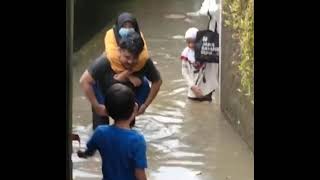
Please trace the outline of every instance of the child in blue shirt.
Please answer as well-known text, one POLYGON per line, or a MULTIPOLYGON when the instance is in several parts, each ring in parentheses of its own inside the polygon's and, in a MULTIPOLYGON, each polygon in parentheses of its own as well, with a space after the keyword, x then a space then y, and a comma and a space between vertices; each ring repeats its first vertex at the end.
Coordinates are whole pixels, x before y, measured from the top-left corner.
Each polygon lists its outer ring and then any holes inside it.
POLYGON ((102 159, 102 164, 103 180, 146 180, 145 168, 147 168, 146 149, 146 143, 143 135, 130 128, 130 122, 134 119, 138 109, 138 105, 135 102, 135 96, 132 90, 123 84, 118 83, 113 85, 108 89, 107 94, 108 98, 106 98, 105 105, 109 115, 115 120, 115 124, 110 126, 108 125, 101 125, 97 127, 87 144, 87 149, 83 152, 78 150, 78 156, 84 158, 91 156, 98 150, 102 159))

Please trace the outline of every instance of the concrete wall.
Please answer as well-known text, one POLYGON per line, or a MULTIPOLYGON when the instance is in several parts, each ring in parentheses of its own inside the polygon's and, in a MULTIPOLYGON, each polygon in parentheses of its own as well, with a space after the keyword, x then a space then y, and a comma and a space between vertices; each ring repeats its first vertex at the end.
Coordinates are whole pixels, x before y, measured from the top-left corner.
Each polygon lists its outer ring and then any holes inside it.
POLYGON ((76 51, 80 49, 84 44, 104 27, 112 18, 116 17, 116 13, 113 7, 115 3, 110 0, 75 0, 74 7, 74 45, 73 50, 76 51))
POLYGON ((115 22, 115 20, 120 13, 125 10, 130 12, 130 6, 136 2, 136 0, 123 0, 119 1, 109 0, 75 0, 74 7, 74 40, 73 51, 77 51, 86 43, 97 33, 101 31, 107 24, 111 22, 115 22))
MULTIPOLYGON (((240 87, 240 78, 237 65, 240 61, 239 52, 239 47, 238 43, 232 37, 232 31, 228 28, 223 25, 221 27, 222 34, 221 39, 221 103, 221 109, 230 123, 234 128, 240 135, 248 145, 251 150, 254 151, 254 105, 244 96, 236 90, 240 87)), ((222 23, 224 18, 222 14, 222 23)))

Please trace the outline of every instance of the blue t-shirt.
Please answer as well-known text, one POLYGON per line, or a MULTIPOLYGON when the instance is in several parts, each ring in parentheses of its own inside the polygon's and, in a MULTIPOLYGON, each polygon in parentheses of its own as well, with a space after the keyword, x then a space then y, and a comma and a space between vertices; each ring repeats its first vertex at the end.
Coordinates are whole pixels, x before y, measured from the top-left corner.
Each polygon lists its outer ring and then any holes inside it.
POLYGON ((102 160, 102 164, 103 180, 136 180, 135 175, 135 169, 137 168, 142 169, 147 168, 146 149, 146 143, 144 138, 141 134, 134 130, 125 129, 119 128, 113 125, 112 126, 104 125, 99 125, 96 129, 90 140, 88 141, 87 146, 87 152, 91 154, 98 150, 101 156, 102 160))

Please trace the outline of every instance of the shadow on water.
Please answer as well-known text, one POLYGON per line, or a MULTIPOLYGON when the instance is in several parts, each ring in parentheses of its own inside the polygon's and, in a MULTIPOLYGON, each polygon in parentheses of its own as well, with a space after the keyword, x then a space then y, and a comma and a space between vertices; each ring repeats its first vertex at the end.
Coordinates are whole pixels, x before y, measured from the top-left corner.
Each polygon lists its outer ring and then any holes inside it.
MULTIPOLYGON (((187 93, 186 84, 181 74, 181 63, 179 59, 181 52, 185 46, 184 35, 186 29, 192 26, 205 29, 207 21, 207 17, 187 17, 185 13, 199 10, 202 1, 196 0, 165 0, 161 1, 155 0, 136 0, 124 11, 129 11, 136 15, 147 42, 151 56, 162 76, 163 84, 157 97, 147 110, 145 114, 137 117, 136 129, 144 135, 148 144, 148 166, 147 172, 150 180, 213 180, 218 179, 223 180, 227 178, 241 180, 253 180, 253 155, 241 139, 223 117, 218 106, 214 103, 201 103, 189 101, 186 97, 187 93)), ((85 143, 91 134, 91 112, 89 103, 85 98, 77 82, 85 69, 104 49, 103 40, 105 31, 113 24, 109 23, 101 32, 97 34, 75 54, 73 61, 74 70, 73 79, 73 131, 79 134, 81 138, 81 148, 85 148, 85 143)), ((101 171, 101 162, 98 152, 93 158, 85 160, 79 158, 73 153, 72 157, 74 165, 74 179, 79 180, 90 179, 97 180, 102 178, 101 171)), ((74 152, 79 148, 79 143, 73 142, 74 152)))

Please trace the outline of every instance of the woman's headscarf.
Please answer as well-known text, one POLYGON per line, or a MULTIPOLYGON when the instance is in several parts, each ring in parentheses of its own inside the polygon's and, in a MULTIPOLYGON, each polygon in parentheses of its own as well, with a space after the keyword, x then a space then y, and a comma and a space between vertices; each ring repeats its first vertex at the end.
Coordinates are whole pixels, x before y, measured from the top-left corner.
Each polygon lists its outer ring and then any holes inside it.
POLYGON ((132 23, 133 25, 133 27, 138 34, 140 34, 140 30, 136 19, 131 13, 125 12, 123 13, 121 13, 118 17, 114 26, 114 30, 117 43, 119 44, 121 38, 119 34, 119 31, 121 27, 122 27, 124 23, 128 21, 132 23))

